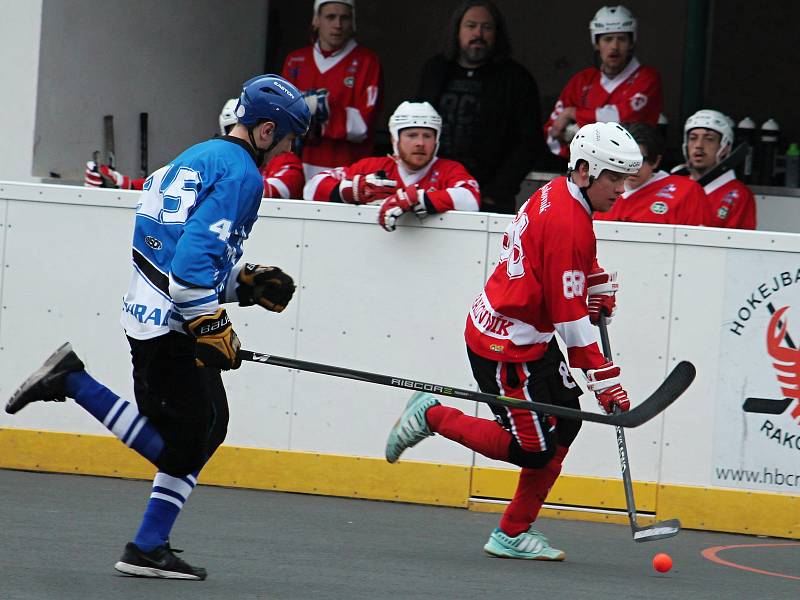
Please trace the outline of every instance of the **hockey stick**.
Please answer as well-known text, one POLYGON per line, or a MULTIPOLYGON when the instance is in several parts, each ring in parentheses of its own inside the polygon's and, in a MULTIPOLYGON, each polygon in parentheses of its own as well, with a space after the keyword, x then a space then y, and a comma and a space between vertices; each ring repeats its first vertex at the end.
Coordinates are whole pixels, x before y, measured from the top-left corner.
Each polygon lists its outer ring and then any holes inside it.
POLYGON ((148 112, 142 112, 139 116, 139 129, 140 163, 140 177, 147 177, 149 173, 148 172, 148 112))
POLYGON ((106 164, 113 170, 116 170, 114 131, 113 115, 106 115, 103 117, 104 129, 104 140, 106 164))
POLYGON ((744 412, 767 414, 782 414, 794 400, 790 398, 775 399, 748 397, 743 404, 742 408, 744 412))
POLYGON ((412 391, 419 390, 450 397, 458 398, 491 404, 525 408, 563 418, 593 422, 623 427, 636 427, 650 420, 669 406, 688 388, 695 376, 695 368, 691 363, 684 361, 678 364, 660 386, 644 402, 627 412, 618 415, 589 412, 551 404, 532 402, 470 390, 456 388, 399 377, 378 374, 249 351, 240 349, 238 356, 241 360, 300 370, 394 387, 412 391))
MULTIPOLYGON (((680 521, 676 519, 656 522, 648 526, 643 527, 638 525, 637 520, 634 495, 630 471, 630 467, 624 431, 622 427, 615 427, 616 435, 628 516, 634 541, 639 542, 652 541, 672 537, 678 534, 680 530, 680 521)), ((598 322, 603 353, 609 361, 613 360, 607 328, 606 316, 602 311, 598 322)), ((619 407, 615 407, 615 414, 625 414, 619 412, 619 407)))
POLYGON ((736 168, 743 163, 747 156, 749 150, 749 146, 745 141, 736 147, 728 156, 713 167, 698 179, 697 183, 702 187, 713 181, 728 171, 736 168))
MULTIPOLYGON (((743 163, 746 158, 750 148, 748 143, 744 142, 738 146, 726 157, 721 161, 715 165, 698 179, 697 182, 701 187, 706 185, 728 171, 736 168, 743 163)), ((683 165, 682 167, 674 170, 672 174, 684 176, 689 176, 690 172, 687 166, 683 165)))

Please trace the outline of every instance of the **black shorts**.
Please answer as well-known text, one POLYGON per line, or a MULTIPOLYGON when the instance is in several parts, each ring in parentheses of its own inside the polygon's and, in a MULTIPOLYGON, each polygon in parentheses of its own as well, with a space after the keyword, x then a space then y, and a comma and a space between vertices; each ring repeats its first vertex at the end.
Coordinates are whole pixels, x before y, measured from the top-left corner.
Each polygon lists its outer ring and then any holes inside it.
POLYGON ((147 340, 139 340, 128 337, 132 356, 134 390, 139 412, 147 417, 163 438, 165 447, 155 464, 160 470, 177 477, 198 472, 225 439, 229 417, 227 399, 219 370, 197 367, 195 361, 195 340, 186 335, 172 331, 165 335, 147 340))
MULTIPOLYGON (((572 377, 564 357, 554 337, 542 358, 526 363, 499 362, 484 358, 467 349, 472 371, 481 391, 491 394, 580 409, 579 400, 582 390, 572 377)), ((581 425, 580 421, 553 418, 527 409, 490 405, 498 422, 513 435, 521 450, 525 452, 552 452, 556 444, 567 447, 573 442, 581 425)))

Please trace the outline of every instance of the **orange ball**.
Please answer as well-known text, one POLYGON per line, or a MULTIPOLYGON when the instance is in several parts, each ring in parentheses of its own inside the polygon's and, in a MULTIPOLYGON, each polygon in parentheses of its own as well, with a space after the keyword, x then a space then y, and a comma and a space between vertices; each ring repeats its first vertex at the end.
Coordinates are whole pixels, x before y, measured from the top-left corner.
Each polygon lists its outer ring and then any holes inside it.
POLYGON ((669 571, 672 567, 672 559, 669 554, 663 553, 657 553, 653 558, 653 568, 657 571, 663 573, 669 571))

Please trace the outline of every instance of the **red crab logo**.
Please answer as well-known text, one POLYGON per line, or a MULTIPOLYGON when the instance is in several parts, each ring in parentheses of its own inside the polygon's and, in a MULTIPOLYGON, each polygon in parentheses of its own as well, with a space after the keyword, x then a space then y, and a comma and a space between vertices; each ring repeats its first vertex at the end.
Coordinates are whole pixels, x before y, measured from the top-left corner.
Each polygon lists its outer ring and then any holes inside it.
POLYGON ((767 331, 767 349, 769 354, 774 360, 773 364, 784 397, 798 401, 791 414, 796 419, 800 418, 800 350, 796 348, 788 333, 788 319, 781 319, 790 306, 786 306, 777 310, 772 316, 767 331))

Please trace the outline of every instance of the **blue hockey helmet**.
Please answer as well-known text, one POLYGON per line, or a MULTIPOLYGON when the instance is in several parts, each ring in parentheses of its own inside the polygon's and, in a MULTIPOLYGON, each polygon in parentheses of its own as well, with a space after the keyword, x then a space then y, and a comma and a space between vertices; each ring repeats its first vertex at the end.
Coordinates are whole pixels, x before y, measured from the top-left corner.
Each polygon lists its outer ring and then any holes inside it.
POLYGON ((266 120, 272 121, 276 127, 274 137, 276 143, 292 132, 302 138, 307 132, 312 118, 306 102, 301 93, 293 84, 278 75, 267 74, 255 77, 244 83, 235 111, 238 122, 243 124, 249 129, 266 120))

